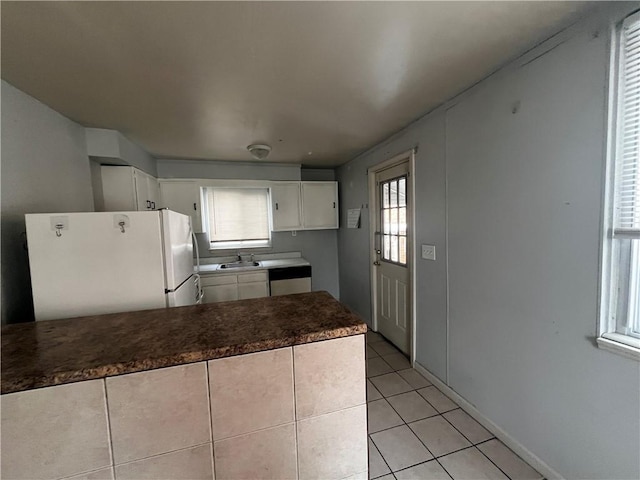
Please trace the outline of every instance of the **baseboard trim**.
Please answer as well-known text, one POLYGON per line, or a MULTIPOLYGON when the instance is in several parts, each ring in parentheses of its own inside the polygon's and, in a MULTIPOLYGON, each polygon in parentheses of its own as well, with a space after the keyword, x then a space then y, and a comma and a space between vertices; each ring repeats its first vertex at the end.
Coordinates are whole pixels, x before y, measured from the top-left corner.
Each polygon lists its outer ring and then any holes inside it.
POLYGON ((492 421, 481 413, 471 404, 416 361, 413 367, 434 385, 458 404, 467 413, 493 434, 509 448, 522 458, 546 478, 550 480, 564 480, 562 476, 534 454, 527 449, 510 435, 492 421))

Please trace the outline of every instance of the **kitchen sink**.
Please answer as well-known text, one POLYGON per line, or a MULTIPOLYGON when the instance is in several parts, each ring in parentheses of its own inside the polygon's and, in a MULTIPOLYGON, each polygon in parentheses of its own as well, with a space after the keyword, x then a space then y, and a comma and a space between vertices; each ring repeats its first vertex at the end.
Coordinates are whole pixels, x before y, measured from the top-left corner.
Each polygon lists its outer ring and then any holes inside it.
POLYGON ((261 266, 260 262, 254 261, 253 262, 249 261, 238 261, 229 263, 219 265, 219 269, 225 269, 246 268, 257 267, 261 266))

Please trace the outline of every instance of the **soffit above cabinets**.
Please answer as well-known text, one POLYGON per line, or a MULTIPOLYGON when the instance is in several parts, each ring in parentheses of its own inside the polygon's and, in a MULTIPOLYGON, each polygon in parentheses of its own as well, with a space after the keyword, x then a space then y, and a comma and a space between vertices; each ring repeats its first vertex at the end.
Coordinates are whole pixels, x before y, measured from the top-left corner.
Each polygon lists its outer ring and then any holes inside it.
POLYGON ((118 130, 157 157, 250 161, 249 143, 268 143, 273 149, 268 162, 287 162, 327 168, 342 164, 494 71, 501 65, 572 22, 590 8, 586 2, 22 2, 3 2, 1 24, 1 78, 84 126, 118 130))

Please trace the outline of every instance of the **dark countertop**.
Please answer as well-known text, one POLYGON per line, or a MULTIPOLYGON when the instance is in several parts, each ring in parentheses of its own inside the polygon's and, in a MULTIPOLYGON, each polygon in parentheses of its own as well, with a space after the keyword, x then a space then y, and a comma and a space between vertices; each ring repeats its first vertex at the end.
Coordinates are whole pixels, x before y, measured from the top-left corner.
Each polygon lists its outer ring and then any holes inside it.
POLYGON ((225 357, 365 333, 366 325, 360 318, 326 292, 313 292, 300 294, 164 309, 158 309, 2 326, 1 394, 8 393, 225 357))

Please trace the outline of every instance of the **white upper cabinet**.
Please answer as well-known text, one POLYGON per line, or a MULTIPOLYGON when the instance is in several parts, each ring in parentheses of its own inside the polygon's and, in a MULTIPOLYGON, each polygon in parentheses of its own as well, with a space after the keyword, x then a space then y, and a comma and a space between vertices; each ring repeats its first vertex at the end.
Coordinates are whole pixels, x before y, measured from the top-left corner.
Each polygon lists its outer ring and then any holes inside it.
POLYGON ((168 208, 174 211, 191 216, 192 222, 192 228, 195 233, 202 233, 201 199, 200 186, 196 181, 160 181, 159 184, 160 193, 159 208, 168 208))
POLYGON ((302 207, 303 229, 333 229, 338 228, 338 199, 337 182, 301 182, 302 200, 302 207))
POLYGON ((300 182, 277 182, 272 184, 271 189, 271 201, 273 226, 272 231, 290 231, 302 229, 301 208, 300 182))
POLYGON ((154 210, 159 207, 157 202, 158 198, 158 183, 156 179, 142 171, 130 166, 101 166, 102 185, 104 204, 104 211, 129 211, 154 210))
POLYGON ((146 175, 147 190, 148 194, 148 198, 151 203, 152 209, 157 209, 161 208, 160 201, 160 193, 158 180, 150 175, 146 175))
POLYGON ((333 229, 338 228, 338 199, 337 182, 291 182, 274 182, 271 187, 271 203, 272 209, 273 231, 285 231, 323 229, 333 229))

